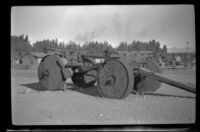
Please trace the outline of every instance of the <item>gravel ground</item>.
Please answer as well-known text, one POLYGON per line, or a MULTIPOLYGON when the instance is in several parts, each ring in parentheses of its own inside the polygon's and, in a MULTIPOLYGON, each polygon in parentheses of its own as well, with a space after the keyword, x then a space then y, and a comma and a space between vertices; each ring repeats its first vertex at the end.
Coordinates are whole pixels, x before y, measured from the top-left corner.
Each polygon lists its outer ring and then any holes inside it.
MULTIPOLYGON (((38 91, 40 88, 38 82, 36 70, 11 70, 12 105, 12 121, 14 125, 69 125, 76 124, 80 125, 87 124, 164 124, 191 123, 195 123, 196 95, 174 87, 170 86, 166 84, 162 84, 161 88, 155 92, 138 95, 133 92, 126 98, 121 100, 101 98, 98 93, 96 87, 82 89, 74 88, 73 86, 69 86, 67 91, 38 91), (27 90, 31 90, 28 93, 27 90)), ((165 71, 164 74, 168 77, 182 82, 186 82, 196 84, 196 75, 194 70, 189 72, 177 70, 175 71, 165 71)), ((69 78, 66 83, 71 84, 71 80, 69 78)))

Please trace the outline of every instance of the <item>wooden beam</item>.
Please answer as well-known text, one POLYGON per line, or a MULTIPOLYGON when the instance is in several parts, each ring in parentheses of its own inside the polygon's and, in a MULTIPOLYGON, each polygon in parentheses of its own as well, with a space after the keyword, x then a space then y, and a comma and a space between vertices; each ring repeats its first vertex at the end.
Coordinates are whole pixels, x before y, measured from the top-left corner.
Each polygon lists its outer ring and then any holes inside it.
POLYGON ((196 93, 196 86, 192 85, 177 81, 173 80, 162 75, 163 74, 156 73, 145 68, 135 68, 134 71, 137 72, 142 75, 156 80, 161 82, 164 83, 177 87, 177 88, 185 90, 189 92, 196 93))

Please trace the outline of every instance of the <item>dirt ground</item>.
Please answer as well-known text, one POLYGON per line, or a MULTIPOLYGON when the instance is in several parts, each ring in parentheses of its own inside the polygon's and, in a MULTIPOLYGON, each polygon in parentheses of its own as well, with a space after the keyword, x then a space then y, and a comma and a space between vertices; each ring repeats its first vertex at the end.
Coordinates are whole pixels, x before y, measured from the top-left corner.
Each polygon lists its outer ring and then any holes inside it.
MULTIPOLYGON (((74 88, 69 78, 66 82, 70 85, 66 91, 41 91, 38 82, 36 70, 11 70, 12 112, 12 121, 14 125, 70 125, 75 124, 79 125, 90 124, 162 124, 191 123, 195 123, 196 95, 163 83, 161 88, 155 92, 151 93, 147 93, 143 95, 139 95, 133 92, 126 98, 121 100, 104 98, 100 97, 97 91, 96 86, 91 88, 74 88)), ((170 71, 165 71, 164 75, 173 79, 183 82, 191 83, 196 85, 196 74, 195 70, 172 70, 170 71)))

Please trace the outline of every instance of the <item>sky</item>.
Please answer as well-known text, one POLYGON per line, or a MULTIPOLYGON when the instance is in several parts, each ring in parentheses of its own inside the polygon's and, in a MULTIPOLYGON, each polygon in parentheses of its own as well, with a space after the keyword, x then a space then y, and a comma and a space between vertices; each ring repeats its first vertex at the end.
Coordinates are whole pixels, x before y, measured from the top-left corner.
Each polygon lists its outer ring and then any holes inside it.
POLYGON ((64 41, 66 44, 69 40, 73 40, 81 44, 87 41, 95 40, 100 41, 108 41, 114 47, 118 46, 121 41, 126 41, 129 43, 133 41, 141 41, 148 42, 154 39, 160 42, 161 47, 166 44, 168 48, 173 47, 186 47, 186 41, 190 42, 189 43, 189 47, 195 47, 195 28, 194 5, 91 5, 87 6, 15 6, 11 8, 11 35, 16 35, 27 34, 29 38, 32 45, 35 41, 39 41, 45 39, 56 39, 60 42, 64 41))

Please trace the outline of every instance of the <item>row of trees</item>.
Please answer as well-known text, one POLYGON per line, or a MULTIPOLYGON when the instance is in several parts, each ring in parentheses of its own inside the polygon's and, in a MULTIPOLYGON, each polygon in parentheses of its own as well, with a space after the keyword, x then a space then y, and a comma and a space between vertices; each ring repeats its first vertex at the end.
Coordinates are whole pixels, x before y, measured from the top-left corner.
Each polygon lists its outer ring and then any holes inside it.
POLYGON ((25 55, 29 52, 33 52, 33 51, 37 52, 41 52, 44 51, 44 48, 50 48, 69 49, 78 50, 97 51, 108 50, 112 51, 119 50, 138 51, 153 51, 151 52, 155 55, 160 55, 164 57, 166 57, 167 51, 167 47, 165 44, 161 49, 160 44, 160 43, 155 40, 152 40, 148 42, 136 41, 131 42, 133 43, 122 42, 115 48, 113 48, 111 44, 110 44, 106 41, 103 42, 93 41, 86 42, 82 45, 79 44, 74 41, 71 41, 71 40, 66 43, 62 42, 58 42, 58 40, 56 39, 48 40, 50 39, 39 41, 37 41, 31 45, 29 40, 28 35, 20 35, 18 36, 11 36, 11 49, 12 55, 23 57, 25 55))
POLYGON ((136 51, 152 51, 152 53, 156 56, 161 56, 165 58, 166 58, 167 54, 167 47, 165 44, 161 49, 160 44, 160 43, 153 39, 153 40, 148 41, 150 42, 135 41, 135 39, 132 43, 122 42, 120 44, 117 48, 116 46, 116 50, 121 50, 136 51))

